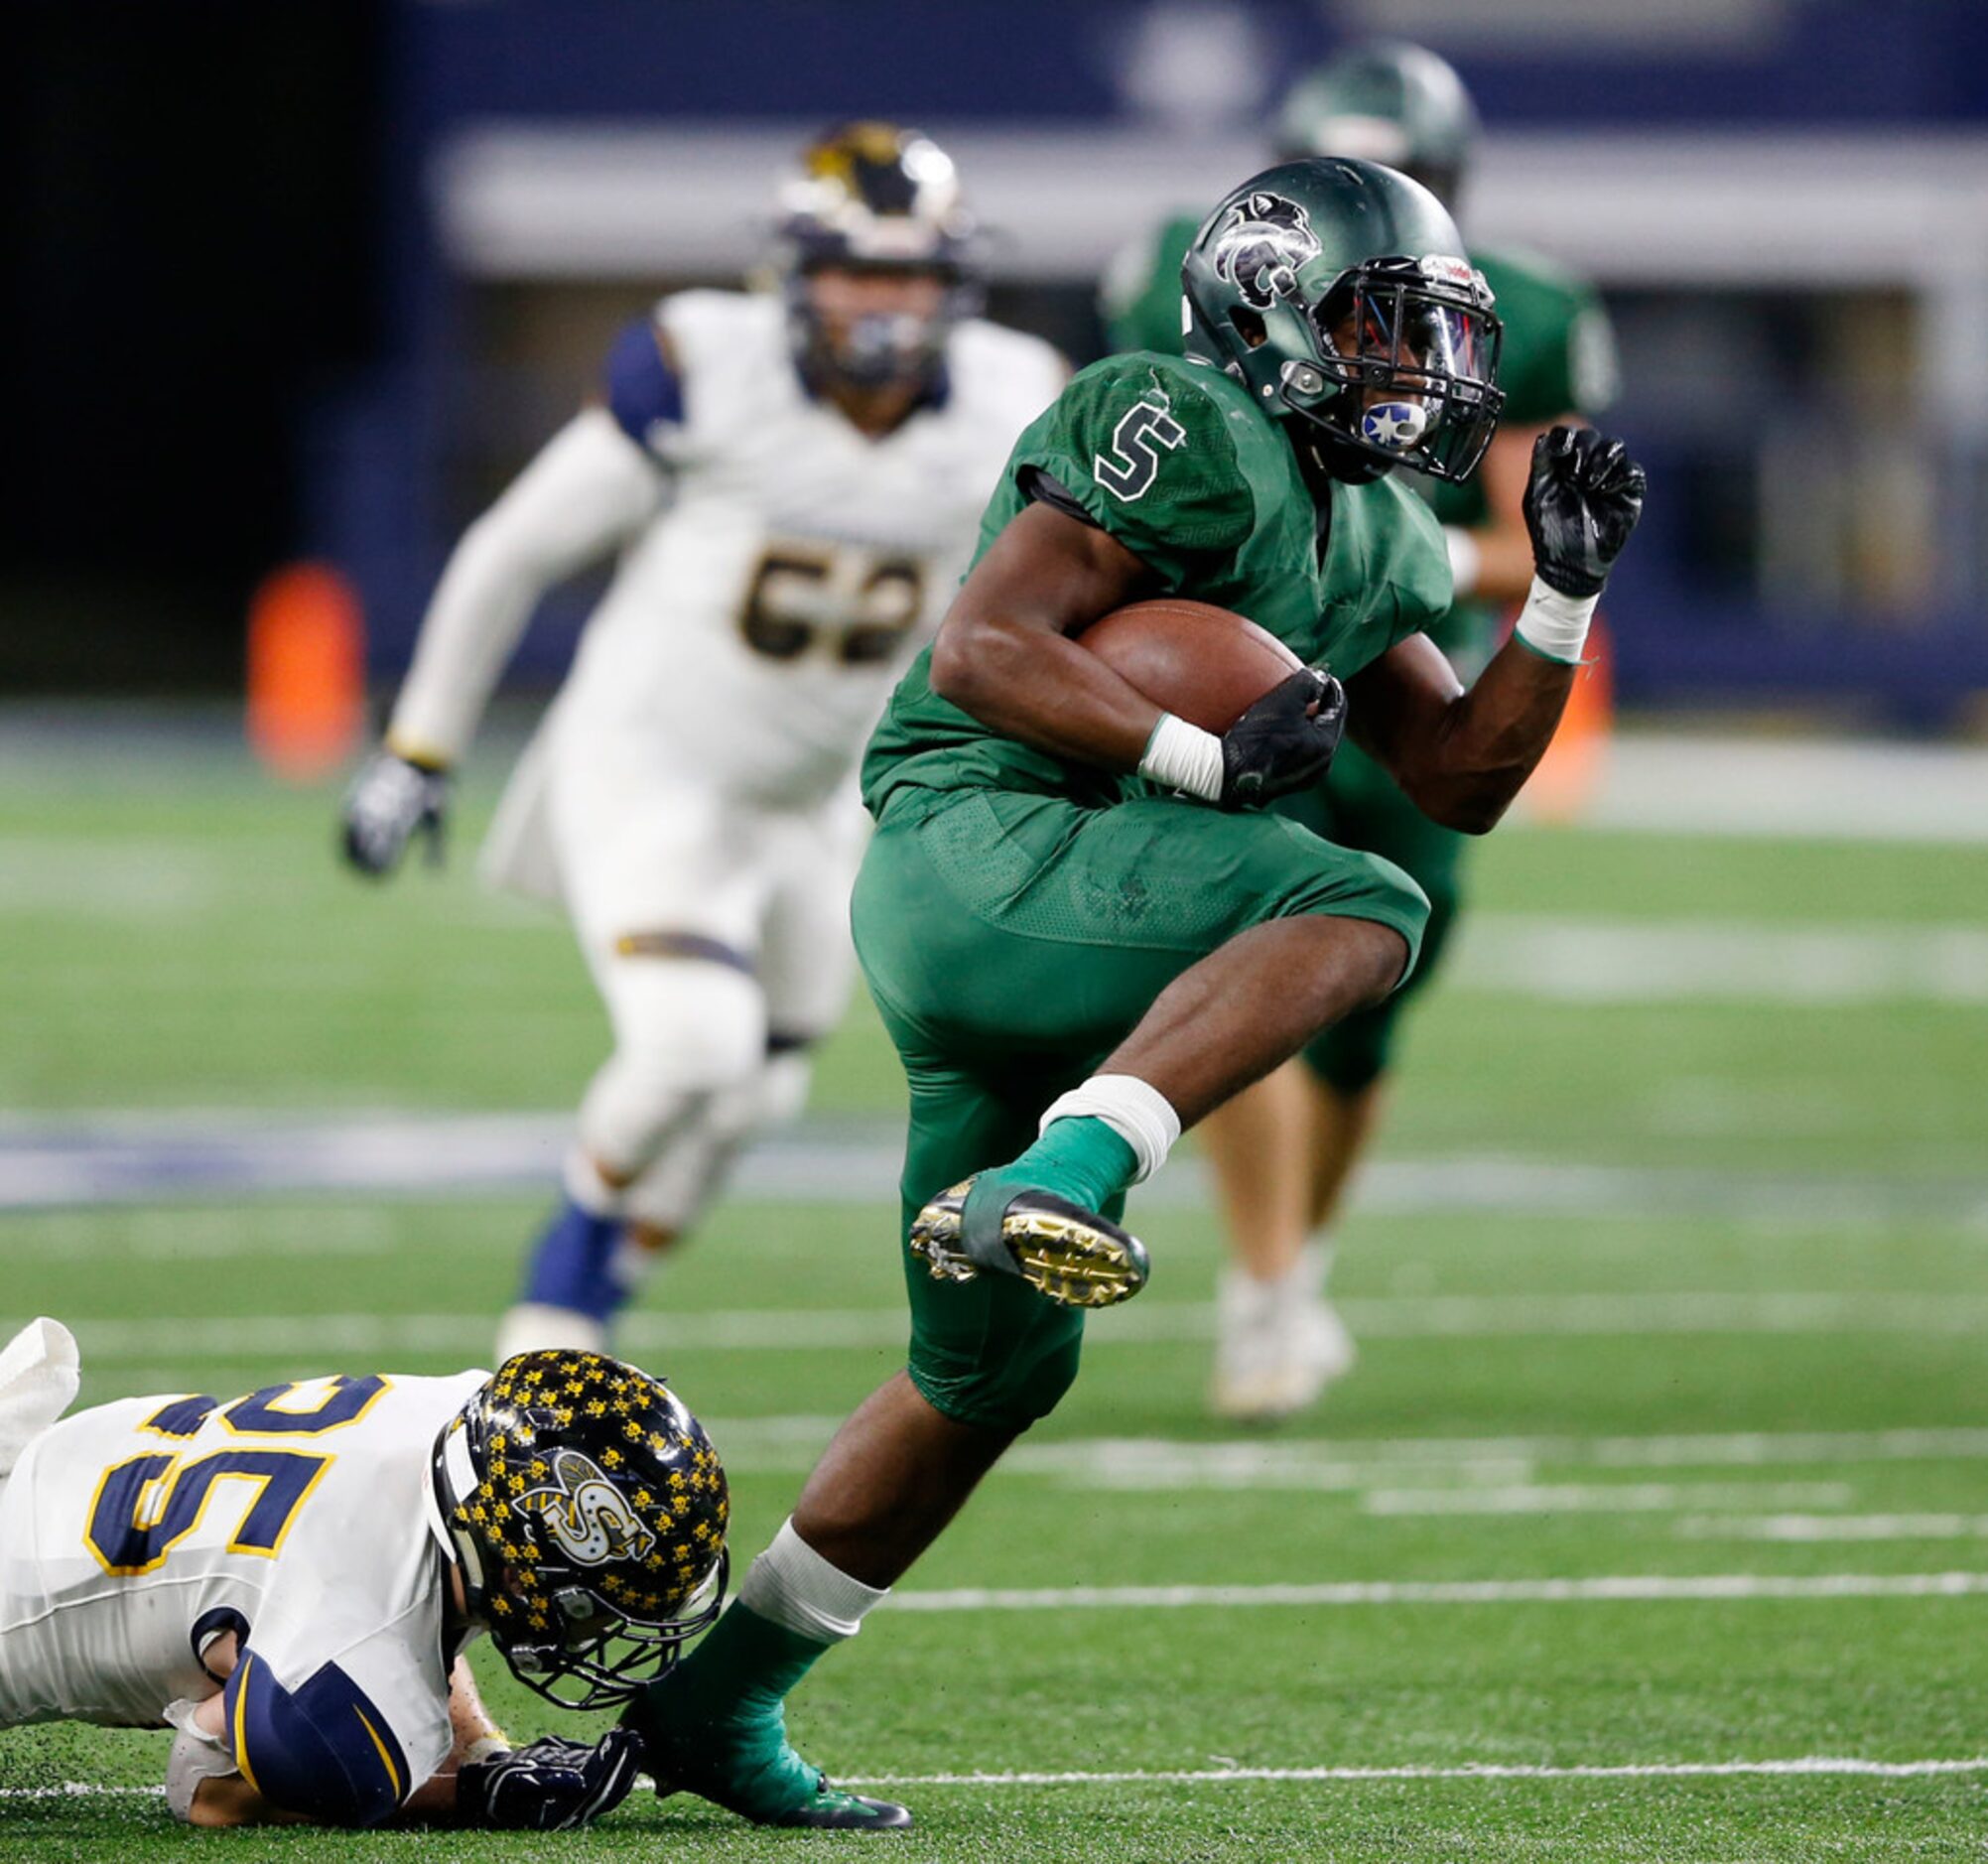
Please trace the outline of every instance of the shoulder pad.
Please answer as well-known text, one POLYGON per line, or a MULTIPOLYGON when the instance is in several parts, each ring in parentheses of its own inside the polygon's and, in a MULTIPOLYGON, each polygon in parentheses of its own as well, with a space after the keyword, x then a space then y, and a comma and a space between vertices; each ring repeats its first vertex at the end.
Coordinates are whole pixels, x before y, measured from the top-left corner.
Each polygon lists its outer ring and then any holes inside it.
POLYGON ((681 379, 665 352, 663 331, 653 318, 642 318, 625 327, 610 349, 604 371, 607 402, 616 422, 630 438, 650 452, 660 451, 658 443, 684 420, 684 399, 681 379))

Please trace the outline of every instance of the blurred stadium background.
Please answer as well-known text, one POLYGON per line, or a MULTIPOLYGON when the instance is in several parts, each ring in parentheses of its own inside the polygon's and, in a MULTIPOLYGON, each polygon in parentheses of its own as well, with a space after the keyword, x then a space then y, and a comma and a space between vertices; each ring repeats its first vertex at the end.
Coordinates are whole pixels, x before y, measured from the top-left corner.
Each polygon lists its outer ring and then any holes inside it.
MULTIPOLYGON (((476 890, 466 858, 516 734, 561 673, 590 589, 548 602, 474 761, 451 867, 373 891, 332 865, 334 774, 281 783, 245 748, 242 675, 250 606, 284 565, 330 565, 360 610, 374 689, 391 689, 453 538, 588 390, 614 329, 662 289, 737 277, 760 253, 773 176, 805 136, 842 115, 892 114, 941 138, 997 235, 993 314, 1096 355, 1095 274, 1124 237, 1256 168, 1267 110, 1290 74, 1372 31, 1421 38, 1458 64, 1488 121, 1469 228, 1560 257, 1602 284, 1622 341, 1621 427, 1651 468, 1650 516, 1608 598, 1622 727, 1593 785, 1492 838, 1460 960, 1416 1021, 1396 1120, 1345 1237, 1340 1282, 1367 1358, 1317 1416, 1272 1439, 1225 1437, 1200 1411, 1216 1238, 1191 1156, 1155 1189, 1149 1234, 1170 1273, 1100 1342, 1075 1398, 915 1578, 929 1612, 889 1613, 800 1700, 809 1745, 852 1776, 1099 1772, 1103 1783, 923 1788, 935 1854, 1229 1856, 1228 1846, 1350 1856, 1866 1856, 1977 1844, 1988 1692, 1978 1655, 1988 1558, 1988 10, 1970 0, 1235 0, 635 4, 632 0, 18 0, 0 79, 7 484, 0 510, 0 1330, 48 1310, 76 1324, 91 1398, 133 1390, 234 1389, 347 1360, 427 1370, 480 1359, 603 1024, 563 928, 476 890), (1107 1569, 1126 1584, 1378 1587, 1371 1599, 1233 1597, 1194 1613, 994 1613, 976 1587, 1054 1587, 1107 1569), (1380 1769, 1381 1779, 1194 1780, 1237 1767, 1380 1769), (1903 1770, 1885 1778, 1770 1771, 1819 1754, 1903 1770), (1703 1780, 1636 1770, 1733 1763, 1771 1769, 1703 1780)), ((808 1122, 766 1148, 627 1337, 711 1416, 756 1546, 827 1429, 894 1361, 894 1062, 862 1003, 827 1055, 808 1122)), ((0 1735, 0 1793, 157 1778, 145 1741, 0 1735)), ((166 1844, 149 1801, 0 1799, 0 1846, 166 1844)))

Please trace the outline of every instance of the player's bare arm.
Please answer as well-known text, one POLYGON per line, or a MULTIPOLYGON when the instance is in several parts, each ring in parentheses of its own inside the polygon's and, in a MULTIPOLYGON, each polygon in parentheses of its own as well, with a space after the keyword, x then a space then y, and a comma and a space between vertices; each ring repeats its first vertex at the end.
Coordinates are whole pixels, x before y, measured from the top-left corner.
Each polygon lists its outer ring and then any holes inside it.
POLYGON ((1068 638, 1109 611, 1155 590, 1156 580, 1139 558, 1103 530, 1037 501, 1017 514, 975 567, 945 618, 933 650, 930 679, 935 692, 995 731, 1056 755, 1126 772, 1138 766, 1161 711, 1103 661, 1068 638))
POLYGON ((1579 663, 1580 642, 1610 569, 1640 516, 1646 481, 1620 441, 1559 426, 1535 440, 1523 507, 1535 567, 1532 592, 1513 635, 1467 692, 1440 653, 1423 635, 1399 643, 1351 682, 1352 721, 1357 739, 1383 762, 1418 807, 1440 824, 1469 833, 1486 833, 1500 820, 1551 741, 1579 663))
POLYGON ((1219 737, 1172 718, 1097 656, 1069 638, 1114 609, 1154 590, 1159 580, 1135 554, 1098 527, 1039 502, 1016 513, 969 576, 935 642, 931 665, 932 690, 994 731, 1055 755, 1117 771, 1136 771, 1228 807, 1250 805, 1317 779, 1327 767, 1341 729, 1344 705, 1336 683, 1306 669, 1274 688, 1219 737))

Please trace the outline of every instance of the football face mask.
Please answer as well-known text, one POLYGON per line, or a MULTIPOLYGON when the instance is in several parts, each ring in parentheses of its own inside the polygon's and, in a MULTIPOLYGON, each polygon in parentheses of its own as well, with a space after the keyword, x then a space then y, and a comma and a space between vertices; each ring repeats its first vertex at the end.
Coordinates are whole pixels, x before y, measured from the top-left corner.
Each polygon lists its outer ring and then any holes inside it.
POLYGON ((1309 313, 1317 362, 1284 365, 1278 396, 1291 411, 1326 430, 1334 444, 1446 480, 1463 480, 1476 468, 1495 431, 1504 395, 1495 384, 1502 332, 1482 278, 1459 260, 1389 258, 1368 263, 1343 276, 1309 313))

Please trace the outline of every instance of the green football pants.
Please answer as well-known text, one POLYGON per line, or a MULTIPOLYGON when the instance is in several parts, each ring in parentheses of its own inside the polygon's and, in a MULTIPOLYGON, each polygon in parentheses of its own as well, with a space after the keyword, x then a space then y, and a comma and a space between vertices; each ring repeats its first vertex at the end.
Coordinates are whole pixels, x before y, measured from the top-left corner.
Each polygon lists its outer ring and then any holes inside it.
MULTIPOLYGON (((874 999, 906 1068, 910 1125, 901 1187, 904 1230, 930 1197, 980 1170, 1009 1162, 1033 1141, 1042 1110, 1095 1070, 1179 973, 1254 924, 1314 913, 1379 921, 1401 933, 1414 963, 1429 908, 1416 883, 1381 857, 1335 846, 1276 814, 1226 815, 1189 802, 1153 797, 1091 809, 1051 796, 981 790, 900 792, 887 803, 857 879, 852 909, 857 950, 874 999)), ((1019 1279, 987 1274, 969 1282, 937 1281, 907 1248, 904 1258, 912 1312, 909 1376, 936 1409, 962 1422, 1012 1432, 1049 1413, 1076 1374, 1083 1316, 1047 1301, 1019 1279)))

